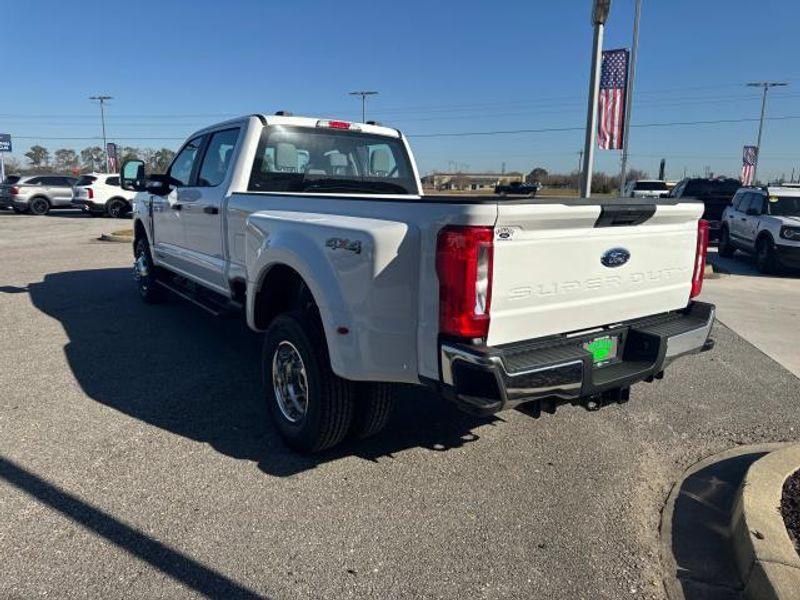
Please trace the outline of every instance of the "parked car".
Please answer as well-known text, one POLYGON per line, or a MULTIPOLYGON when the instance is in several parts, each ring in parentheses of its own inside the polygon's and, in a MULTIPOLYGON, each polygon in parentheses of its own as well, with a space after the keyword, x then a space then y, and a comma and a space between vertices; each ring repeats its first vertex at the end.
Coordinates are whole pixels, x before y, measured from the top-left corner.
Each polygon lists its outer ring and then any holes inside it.
POLYGON ((86 212, 94 216, 105 214, 115 218, 122 218, 130 214, 135 193, 121 188, 119 175, 102 173, 90 173, 81 176, 77 181, 73 189, 73 204, 80 207, 86 212))
POLYGON ((566 199, 537 201, 470 195, 424 196, 406 136, 392 128, 316 118, 252 115, 214 125, 194 133, 178 152, 165 175, 147 175, 142 160, 124 162, 121 187, 138 191, 134 204, 134 271, 139 296, 147 303, 162 301, 168 289, 216 315, 242 311, 253 330, 265 332, 261 359, 265 397, 277 429, 289 446, 306 453, 334 446, 347 435, 370 436, 385 426, 394 398, 395 383, 427 385, 471 413, 488 414, 528 401, 535 412, 566 400, 593 409, 604 403, 627 401, 631 384, 659 379, 676 358, 712 348, 713 305, 694 300, 701 288, 708 235, 700 203, 645 199, 566 199))
POLYGON ((19 181, 21 177, 20 175, 7 175, 0 184, 0 208, 13 209, 17 212, 20 212, 19 209, 15 209, 10 191, 11 187, 19 181))
POLYGON ((532 197, 541 189, 541 185, 537 182, 533 183, 528 183, 516 181, 508 184, 498 185, 495 188, 494 193, 502 195, 510 194, 517 195, 526 195, 532 197))
POLYGON ((21 176, 14 182, 0 187, 0 201, 14 209, 18 213, 29 212, 36 215, 46 215, 51 209, 72 208, 72 187, 78 179, 72 177, 57 175, 31 175, 29 176, 21 176))
POLYGON ((710 229, 710 239, 718 239, 722 220, 722 214, 741 185, 740 180, 731 178, 686 178, 678 183, 669 194, 670 198, 685 199, 696 199, 702 201, 705 207, 702 218, 708 221, 710 229))
POLYGON ((790 186, 770 186, 761 188, 743 187, 736 194, 731 204, 724 210, 719 245, 719 255, 731 258, 737 249, 755 254, 756 262, 759 270, 764 273, 772 273, 781 267, 800 269, 800 187, 790 186))
POLYGON ((649 198, 656 198, 668 195, 671 189, 666 182, 661 180, 635 180, 627 183, 625 188, 624 197, 649 198))

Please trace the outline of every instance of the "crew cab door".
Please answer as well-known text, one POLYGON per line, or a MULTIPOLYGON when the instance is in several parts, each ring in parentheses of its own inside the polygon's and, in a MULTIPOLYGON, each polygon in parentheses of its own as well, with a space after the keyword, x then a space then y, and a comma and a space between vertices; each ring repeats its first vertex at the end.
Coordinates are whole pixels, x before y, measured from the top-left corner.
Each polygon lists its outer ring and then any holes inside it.
POLYGON ((186 243, 183 226, 183 206, 192 195, 189 188, 198 167, 200 151, 206 136, 200 135, 188 141, 175 157, 167 173, 175 182, 172 191, 166 196, 150 196, 153 204, 154 250, 158 262, 181 274, 190 274, 191 262, 187 260, 186 243))
POLYGON ((181 219, 183 228, 185 256, 190 274, 206 283, 223 291, 228 289, 225 273, 225 261, 223 243, 223 216, 222 205, 228 190, 232 164, 241 130, 237 126, 209 133, 200 153, 199 165, 196 176, 189 186, 181 190, 181 219))

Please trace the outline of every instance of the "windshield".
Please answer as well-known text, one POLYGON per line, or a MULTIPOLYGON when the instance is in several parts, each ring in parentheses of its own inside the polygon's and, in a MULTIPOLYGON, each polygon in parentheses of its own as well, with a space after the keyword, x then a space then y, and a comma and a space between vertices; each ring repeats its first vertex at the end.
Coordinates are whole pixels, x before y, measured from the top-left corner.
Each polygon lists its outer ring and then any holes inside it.
POLYGON ((252 169, 248 190, 259 191, 395 194, 414 194, 418 192, 410 161, 401 139, 344 130, 284 126, 276 125, 264 128, 252 169))
POLYGON ((782 197, 770 196, 767 205, 767 210, 768 214, 776 216, 800 216, 800 197, 784 196, 782 197))
POLYGON ((669 188, 665 182, 657 181, 638 181, 635 186, 635 190, 650 191, 668 191, 669 188))

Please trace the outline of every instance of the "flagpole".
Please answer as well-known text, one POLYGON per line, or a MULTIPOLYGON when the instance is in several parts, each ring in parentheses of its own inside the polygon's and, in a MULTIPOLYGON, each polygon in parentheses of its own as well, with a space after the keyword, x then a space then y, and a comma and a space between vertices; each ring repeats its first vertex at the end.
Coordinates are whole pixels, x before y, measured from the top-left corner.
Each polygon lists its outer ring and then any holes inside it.
POLYGON ((580 179, 580 193, 582 197, 590 198, 594 153, 595 134, 597 123, 598 101, 600 78, 599 73, 601 66, 601 52, 605 22, 606 22, 610 8, 611 0, 594 0, 592 11, 592 23, 594 27, 592 62, 591 67, 587 116, 583 162, 583 168, 580 179))
POLYGON ((637 60, 639 32, 639 26, 641 11, 642 0, 636 0, 633 33, 633 38, 627 82, 627 87, 625 97, 625 116, 623 134, 623 142, 620 177, 620 196, 624 195, 628 155, 630 122, 631 118, 636 64, 637 60))

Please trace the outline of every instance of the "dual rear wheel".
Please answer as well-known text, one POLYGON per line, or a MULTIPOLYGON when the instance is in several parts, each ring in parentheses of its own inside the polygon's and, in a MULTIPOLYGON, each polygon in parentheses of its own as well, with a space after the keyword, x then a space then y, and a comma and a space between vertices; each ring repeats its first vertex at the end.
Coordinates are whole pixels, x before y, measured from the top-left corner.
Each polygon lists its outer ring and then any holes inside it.
POLYGON ((349 436, 363 438, 376 434, 387 424, 394 401, 394 385, 383 383, 353 382, 340 378, 332 371, 322 328, 316 315, 303 310, 293 310, 275 318, 265 334, 262 359, 264 386, 272 418, 286 444, 295 450, 306 453, 316 452, 333 447, 349 436))

